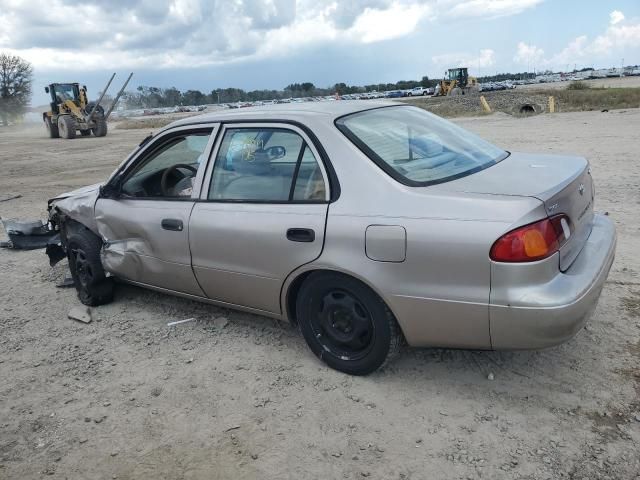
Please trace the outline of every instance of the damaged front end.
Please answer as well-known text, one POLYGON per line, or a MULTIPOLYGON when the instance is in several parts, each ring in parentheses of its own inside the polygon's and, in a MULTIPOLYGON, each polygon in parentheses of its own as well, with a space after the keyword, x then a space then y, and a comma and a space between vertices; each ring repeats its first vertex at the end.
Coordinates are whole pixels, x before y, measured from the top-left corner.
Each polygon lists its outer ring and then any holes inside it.
POLYGON ((86 228, 98 235, 98 229, 95 218, 94 209, 102 184, 98 183, 63 194, 48 201, 48 229, 58 234, 51 238, 58 241, 46 244, 46 253, 49 258, 51 267, 66 257, 66 246, 68 233, 77 228, 86 228))

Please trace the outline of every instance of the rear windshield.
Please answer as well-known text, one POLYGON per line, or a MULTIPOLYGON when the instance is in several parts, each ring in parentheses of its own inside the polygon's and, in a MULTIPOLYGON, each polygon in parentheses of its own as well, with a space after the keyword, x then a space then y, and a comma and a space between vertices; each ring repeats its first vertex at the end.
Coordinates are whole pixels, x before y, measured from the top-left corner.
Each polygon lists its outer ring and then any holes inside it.
POLYGON ((368 156, 390 175, 405 184, 415 186, 422 186, 445 182, 468 175, 488 167, 507 157, 508 153, 471 133, 420 108, 407 106, 396 106, 370 110, 349 115, 336 120, 337 127, 368 156))

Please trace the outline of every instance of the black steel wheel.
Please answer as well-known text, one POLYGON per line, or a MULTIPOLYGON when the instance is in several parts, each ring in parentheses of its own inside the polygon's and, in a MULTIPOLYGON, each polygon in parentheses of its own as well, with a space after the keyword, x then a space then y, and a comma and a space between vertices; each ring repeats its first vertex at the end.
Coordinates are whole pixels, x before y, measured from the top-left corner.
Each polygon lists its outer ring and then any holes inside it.
POLYGON ((381 367, 397 354, 401 345, 402 335, 395 319, 383 301, 368 287, 354 278, 334 272, 317 272, 311 274, 304 282, 297 296, 296 315, 301 330, 311 350, 330 367, 343 372, 355 375, 366 375, 381 367))
POLYGON ((88 230, 81 230, 70 235, 67 241, 67 253, 70 269, 80 301, 85 305, 94 306, 109 303, 113 297, 113 280, 106 277, 100 258, 101 240, 88 230))

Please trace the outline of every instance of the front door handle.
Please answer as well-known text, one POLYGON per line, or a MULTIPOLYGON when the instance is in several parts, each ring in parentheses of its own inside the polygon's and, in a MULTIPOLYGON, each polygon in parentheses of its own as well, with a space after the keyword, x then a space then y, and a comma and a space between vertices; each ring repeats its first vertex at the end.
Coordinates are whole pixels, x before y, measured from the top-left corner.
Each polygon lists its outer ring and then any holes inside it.
POLYGON ((177 231, 182 231, 183 229, 183 223, 181 220, 177 219, 162 219, 161 224, 162 228, 166 230, 177 231))
POLYGON ((289 228, 286 235, 288 240, 298 242, 313 242, 315 239, 315 234, 314 230, 306 228, 289 228))

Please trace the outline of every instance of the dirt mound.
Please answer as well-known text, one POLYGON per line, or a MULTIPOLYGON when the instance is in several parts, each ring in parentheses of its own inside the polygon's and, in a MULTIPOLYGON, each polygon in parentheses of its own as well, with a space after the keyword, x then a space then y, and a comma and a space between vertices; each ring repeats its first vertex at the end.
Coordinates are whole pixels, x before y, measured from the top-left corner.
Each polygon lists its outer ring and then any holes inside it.
POLYGON ((451 117, 481 115, 486 113, 481 106, 480 95, 484 96, 493 112, 502 112, 513 115, 530 115, 548 112, 548 96, 534 91, 513 91, 501 91, 450 97, 440 97, 413 99, 408 102, 444 117, 451 117))

